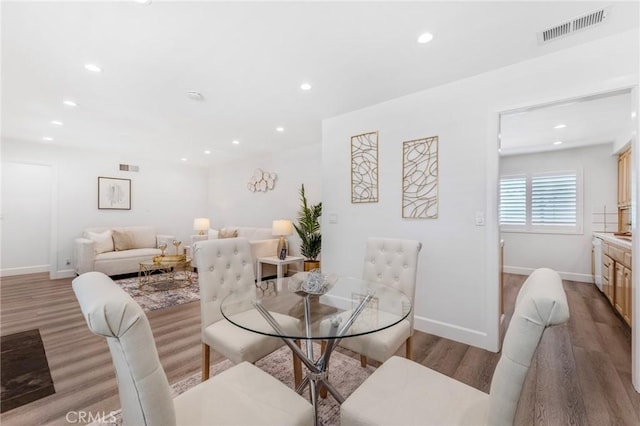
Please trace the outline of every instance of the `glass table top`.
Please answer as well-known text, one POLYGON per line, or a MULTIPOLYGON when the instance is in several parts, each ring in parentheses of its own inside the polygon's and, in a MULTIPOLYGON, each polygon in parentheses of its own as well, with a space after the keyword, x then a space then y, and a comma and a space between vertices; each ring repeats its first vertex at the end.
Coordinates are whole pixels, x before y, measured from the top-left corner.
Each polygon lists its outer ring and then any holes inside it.
POLYGON ((339 277, 331 289, 323 295, 311 295, 299 290, 299 281, 295 277, 258 281, 255 286, 232 290, 221 302, 221 313, 230 322, 249 331, 272 336, 296 339, 328 339, 338 334, 343 338, 372 333, 393 326, 406 318, 412 310, 411 302, 403 292, 396 288, 383 283, 369 282, 355 278, 339 277), (269 312, 277 327, 272 327, 265 315, 258 312, 263 308, 269 312), (308 298, 309 315, 305 318, 305 298, 308 298), (351 316, 354 311, 360 311, 355 315, 351 316))

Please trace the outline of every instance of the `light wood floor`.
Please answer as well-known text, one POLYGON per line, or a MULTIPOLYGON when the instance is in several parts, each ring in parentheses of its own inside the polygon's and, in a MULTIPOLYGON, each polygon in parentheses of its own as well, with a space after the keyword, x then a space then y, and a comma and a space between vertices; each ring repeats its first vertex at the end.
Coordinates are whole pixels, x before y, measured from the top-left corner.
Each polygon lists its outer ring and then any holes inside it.
MULTIPOLYGON (((517 416, 517 425, 640 425, 640 398, 631 385, 631 340, 629 328, 617 317, 604 297, 593 285, 565 281, 564 285, 570 305, 571 318, 569 323, 546 331, 525 384, 517 416)), ((0 415, 1 425, 67 424, 64 417, 69 411, 108 412, 119 406, 115 378, 106 341, 88 331, 70 286, 71 279, 50 281, 45 273, 3 278, 0 284, 0 334, 4 335, 36 328, 40 329, 56 390, 55 394, 0 415)), ((193 374, 200 367, 200 308, 197 302, 148 313, 162 363, 171 383, 193 374)), ((488 393, 491 378, 499 355, 418 331, 414 345, 414 357, 416 361, 488 393)), ((524 276, 507 274, 505 296, 507 304, 507 319, 524 276)), ((212 363, 220 359, 214 354, 212 363)))

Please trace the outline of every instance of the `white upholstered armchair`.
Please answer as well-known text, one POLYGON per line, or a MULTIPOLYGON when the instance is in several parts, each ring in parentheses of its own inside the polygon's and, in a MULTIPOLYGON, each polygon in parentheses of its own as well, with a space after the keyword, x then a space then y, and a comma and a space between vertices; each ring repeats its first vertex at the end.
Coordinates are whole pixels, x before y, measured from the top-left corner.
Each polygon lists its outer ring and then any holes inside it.
POLYGON ((197 425, 257 425, 310 425, 313 421, 313 409, 309 403, 281 382, 249 363, 239 364, 192 388, 173 399, 165 373, 159 360, 153 336, 147 318, 139 305, 106 275, 98 272, 88 272, 73 280, 73 288, 90 330, 95 334, 105 337, 109 346, 116 372, 124 425, 148 426, 197 425))
MULTIPOLYGON (((368 238, 367 243, 362 278, 367 281, 384 283, 399 289, 410 299, 413 307, 415 296, 416 280, 419 250, 421 250, 421 242, 411 240, 376 238, 368 238)), ((412 359, 412 338, 414 330, 414 313, 413 308, 407 318, 395 326, 375 333, 341 340, 340 345, 360 354, 362 366, 366 366, 368 357, 383 363, 389 358, 405 343, 406 347, 405 353, 407 358, 412 359)))
MULTIPOLYGON (((246 361, 253 363, 284 345, 282 340, 242 329, 226 320, 221 313, 220 307, 223 300, 230 292, 248 291, 256 292, 250 244, 246 238, 230 238, 201 241, 195 244, 194 254, 199 266, 198 277, 200 287, 202 346, 202 377, 204 382, 209 376, 210 352, 211 348, 237 364, 246 361)), ((266 332, 273 332, 272 328, 264 319, 259 312, 248 305, 246 310, 233 315, 245 317, 238 322, 251 321, 257 325, 253 329, 262 329, 266 332)), ((283 327, 297 328, 299 319, 273 312, 272 314, 283 327)), ((299 369, 294 356, 294 368, 299 369)))
POLYGON ((517 297, 514 312, 503 342, 502 353, 493 376, 489 395, 483 392, 412 361, 397 357, 392 357, 373 373, 341 406, 341 426, 368 425, 485 425, 500 426, 513 424, 524 381, 544 329, 549 326, 564 323, 569 319, 569 308, 559 275, 554 271, 542 268, 533 272, 523 285, 517 297))

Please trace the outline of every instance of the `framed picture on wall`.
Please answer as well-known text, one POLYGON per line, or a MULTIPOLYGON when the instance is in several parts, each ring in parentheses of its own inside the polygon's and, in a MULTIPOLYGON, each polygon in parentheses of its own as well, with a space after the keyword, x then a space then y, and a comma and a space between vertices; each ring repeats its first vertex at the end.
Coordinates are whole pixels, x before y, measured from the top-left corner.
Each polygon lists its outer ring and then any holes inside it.
POLYGON ((108 177, 98 177, 98 209, 119 210, 131 210, 131 180, 129 179, 114 178, 108 177))

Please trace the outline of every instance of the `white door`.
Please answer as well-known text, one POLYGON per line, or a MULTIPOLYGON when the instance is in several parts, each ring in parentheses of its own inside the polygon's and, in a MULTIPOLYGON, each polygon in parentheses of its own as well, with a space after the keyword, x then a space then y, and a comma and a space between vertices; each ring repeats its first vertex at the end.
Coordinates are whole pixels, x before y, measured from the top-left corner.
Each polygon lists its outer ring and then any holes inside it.
POLYGON ((1 275, 5 276, 50 271, 51 219, 52 167, 45 165, 30 164, 10 162, 2 162, 2 172, 1 193, 2 199, 1 228, 1 275))

